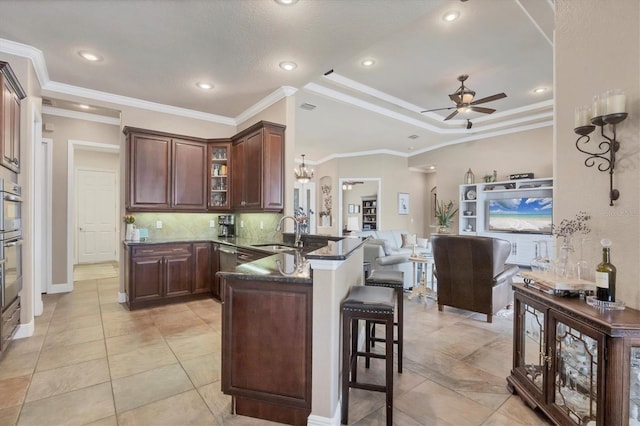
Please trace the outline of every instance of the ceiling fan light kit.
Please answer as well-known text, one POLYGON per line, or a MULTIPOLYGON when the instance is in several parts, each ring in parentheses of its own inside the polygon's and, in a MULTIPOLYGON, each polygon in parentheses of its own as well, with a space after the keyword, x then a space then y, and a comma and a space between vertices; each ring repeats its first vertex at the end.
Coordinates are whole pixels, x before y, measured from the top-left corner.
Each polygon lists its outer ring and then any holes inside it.
MULTIPOLYGON (((470 111, 488 114, 495 112, 495 109, 483 107, 478 107, 477 105, 501 99, 507 96, 505 93, 500 93, 479 99, 475 100, 476 92, 466 87, 464 83, 469 77, 466 73, 457 78, 461 85, 454 93, 449 94, 449 98, 454 104, 454 106, 450 107, 439 108, 422 111, 422 113, 454 109, 452 113, 445 117, 444 121, 450 120, 459 113, 470 111)), ((471 128, 471 122, 467 119, 467 129, 471 128)))
POLYGON ((589 106, 578 106, 575 111, 574 132, 580 136, 576 141, 576 148, 587 156, 584 162, 586 167, 592 167, 598 162, 597 170, 609 173, 610 186, 609 190, 610 206, 614 206, 614 201, 619 199, 620 194, 619 190, 613 188, 613 177, 615 166, 615 155, 620 147, 620 143, 616 138, 616 125, 623 121, 627 118, 625 93, 618 89, 614 89, 599 95, 594 96, 593 109, 589 106), (600 127, 600 134, 607 140, 600 142, 596 145, 598 151, 594 152, 587 150, 586 146, 590 141, 590 135, 596 127, 600 127), (605 135, 604 129, 609 124, 612 136, 605 135))

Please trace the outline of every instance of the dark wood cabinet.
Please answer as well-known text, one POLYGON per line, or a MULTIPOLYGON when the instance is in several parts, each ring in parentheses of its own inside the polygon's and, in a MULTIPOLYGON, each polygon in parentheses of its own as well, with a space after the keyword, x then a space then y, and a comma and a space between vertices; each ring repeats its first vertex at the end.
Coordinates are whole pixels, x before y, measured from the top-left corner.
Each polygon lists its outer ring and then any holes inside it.
POLYGON ((207 166, 207 143, 174 139, 172 141, 172 165, 173 181, 172 187, 173 191, 172 206, 175 209, 198 210, 206 210, 208 201, 206 184, 208 167, 207 166))
POLYGON ((220 270, 220 244, 213 244, 212 249, 212 282, 211 293, 213 298, 219 301, 221 300, 221 279, 216 275, 220 270))
POLYGON ((237 210, 282 212, 284 204, 284 126, 278 124, 261 121, 252 126, 233 137, 231 168, 233 172, 232 181, 232 209, 237 210))
POLYGON ((238 280, 227 277, 223 279, 222 340, 222 392, 235 397, 235 413, 283 423, 305 425, 311 411, 312 285, 306 284, 254 280, 238 280))
POLYGON ((165 210, 196 211, 207 211, 207 144, 205 140, 180 138, 170 134, 126 127, 124 131, 127 136, 128 148, 127 187, 127 211, 161 211, 165 210))
POLYGON ((20 132, 21 100, 25 98, 26 94, 17 79, 10 66, 7 62, 0 61, 0 88, 2 89, 0 103, 0 149, 1 153, 0 164, 5 167, 17 173, 20 173, 20 132))
POLYGON ((618 425, 637 424, 640 406, 640 311, 629 308, 622 310, 602 310, 594 308, 578 298, 556 297, 516 283, 514 305, 513 368, 507 380, 510 389, 522 397, 525 402, 533 408, 537 407, 555 423, 565 425, 618 425))
POLYGON ((180 296, 189 296, 193 294, 193 259, 191 243, 177 243, 175 244, 164 244, 125 246, 126 265, 125 276, 125 286, 128 297, 127 302, 130 309, 134 309, 155 304, 165 303, 172 299, 182 300, 180 296))
POLYGON ((193 293, 213 293, 213 280, 216 272, 214 261, 214 245, 211 243, 193 243, 194 267, 194 278, 193 293))

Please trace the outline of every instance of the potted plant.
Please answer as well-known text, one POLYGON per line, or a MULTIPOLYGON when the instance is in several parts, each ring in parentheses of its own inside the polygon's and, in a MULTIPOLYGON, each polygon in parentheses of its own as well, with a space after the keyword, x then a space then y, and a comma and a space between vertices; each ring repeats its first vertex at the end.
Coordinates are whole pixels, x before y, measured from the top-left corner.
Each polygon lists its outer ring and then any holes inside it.
POLYGON ((447 202, 442 201, 436 202, 436 214, 435 214, 438 226, 438 233, 448 233, 449 229, 453 223, 453 219, 458 210, 458 209, 451 200, 447 202))

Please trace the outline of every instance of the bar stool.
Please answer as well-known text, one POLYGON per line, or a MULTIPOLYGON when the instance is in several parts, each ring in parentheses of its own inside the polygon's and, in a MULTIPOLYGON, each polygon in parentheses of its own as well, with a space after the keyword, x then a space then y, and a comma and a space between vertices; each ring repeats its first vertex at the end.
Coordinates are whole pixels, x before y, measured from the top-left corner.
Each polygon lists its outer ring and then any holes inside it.
POLYGON ((348 424, 349 388, 355 388, 386 393, 386 422, 388 426, 392 426, 393 398, 393 355, 394 291, 389 288, 360 286, 354 286, 340 306, 343 318, 342 329, 342 387, 341 424, 348 424), (379 322, 385 324, 386 337, 385 342, 385 355, 370 352, 370 347, 366 347, 364 352, 357 351, 359 320, 379 322), (357 382, 357 360, 358 356, 365 357, 367 361, 371 358, 385 359, 385 385, 357 382))
MULTIPOLYGON (((396 294, 397 302, 397 320, 394 324, 397 328, 397 339, 393 341, 397 345, 398 351, 398 372, 402 374, 403 368, 403 309, 404 273, 400 271, 374 270, 365 281, 365 286, 385 287, 394 289, 396 294)), ((380 338, 376 338, 375 333, 375 322, 367 322, 366 329, 371 331, 367 332, 366 341, 367 348, 375 345, 375 342, 381 342, 386 339, 380 338)), ((366 367, 369 368, 369 358, 366 361, 366 367)))

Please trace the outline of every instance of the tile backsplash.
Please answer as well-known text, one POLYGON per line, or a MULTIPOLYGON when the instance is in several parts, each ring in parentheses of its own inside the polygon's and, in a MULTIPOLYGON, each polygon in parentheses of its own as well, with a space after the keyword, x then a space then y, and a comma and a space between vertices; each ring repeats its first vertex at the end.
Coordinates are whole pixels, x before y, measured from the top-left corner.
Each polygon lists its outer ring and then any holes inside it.
MULTIPOLYGON (((218 219, 219 213, 153 213, 139 212, 133 214, 137 228, 144 228, 148 230, 149 240, 160 239, 184 238, 188 239, 213 238, 218 237, 218 219), (162 224, 162 228, 158 229, 156 225, 159 220, 162 224), (210 221, 214 221, 215 227, 210 227, 210 221)), ((272 213, 243 213, 235 214, 236 228, 236 235, 241 238, 246 238, 269 242, 282 241, 281 233, 274 231, 282 214, 272 213)))

